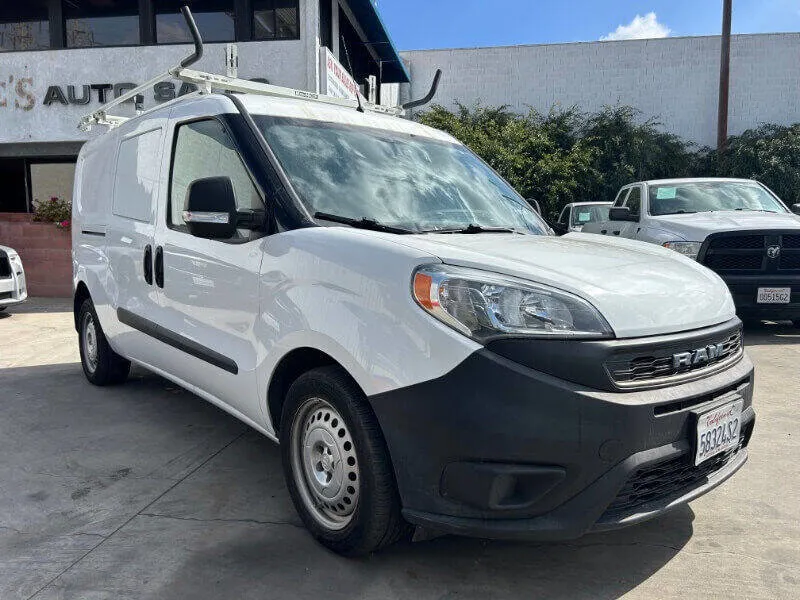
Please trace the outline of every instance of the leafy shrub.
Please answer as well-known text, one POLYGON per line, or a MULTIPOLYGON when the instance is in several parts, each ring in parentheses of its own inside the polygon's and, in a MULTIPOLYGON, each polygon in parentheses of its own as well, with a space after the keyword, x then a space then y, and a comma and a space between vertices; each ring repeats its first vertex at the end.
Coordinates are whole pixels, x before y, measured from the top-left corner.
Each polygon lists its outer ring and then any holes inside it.
POLYGON ((71 202, 57 197, 52 197, 47 201, 41 201, 37 199, 33 202, 34 206, 33 221, 49 222, 54 223, 58 228, 65 229, 69 229, 71 225, 71 202))
POLYGON ((507 106, 495 107, 475 106, 471 108, 458 104, 453 112, 437 104, 418 117, 421 122, 446 131, 467 145, 511 183, 521 195, 538 199, 546 216, 554 219, 566 203, 578 201, 611 201, 623 185, 640 180, 695 176, 723 176, 753 178, 763 182, 772 189, 788 204, 800 202, 800 124, 789 127, 766 125, 731 138, 726 151, 720 155, 714 150, 697 146, 663 130, 656 119, 643 119, 640 111, 628 106, 607 107, 593 114, 580 113, 576 108, 552 110, 546 116, 532 109, 526 114, 515 114, 507 106))

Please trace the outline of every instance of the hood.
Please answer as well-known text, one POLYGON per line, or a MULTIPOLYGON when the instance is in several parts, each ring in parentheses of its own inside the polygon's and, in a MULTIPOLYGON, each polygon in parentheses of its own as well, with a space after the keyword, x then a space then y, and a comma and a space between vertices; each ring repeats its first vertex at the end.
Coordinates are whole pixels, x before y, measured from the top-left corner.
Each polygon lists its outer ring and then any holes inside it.
POLYGON ((688 241, 695 241, 702 242, 709 234, 735 230, 740 231, 749 230, 794 229, 800 230, 800 218, 792 213, 774 213, 755 211, 716 211, 707 212, 658 216, 652 217, 653 224, 657 224, 662 229, 678 234, 688 241))
POLYGON ((394 241, 440 258, 444 263, 500 273, 555 287, 575 294, 592 303, 608 321, 618 338, 624 338, 671 333, 714 325, 735 318, 735 309, 728 288, 716 274, 692 260, 653 244, 580 233, 571 233, 562 237, 487 233, 474 235, 452 234, 435 234, 392 236, 394 241))

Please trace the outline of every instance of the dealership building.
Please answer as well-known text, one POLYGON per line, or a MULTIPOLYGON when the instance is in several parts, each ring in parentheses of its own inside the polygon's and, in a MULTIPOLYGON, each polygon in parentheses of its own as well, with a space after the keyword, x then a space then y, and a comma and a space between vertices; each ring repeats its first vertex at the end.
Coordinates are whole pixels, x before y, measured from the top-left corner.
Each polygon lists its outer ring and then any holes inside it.
MULTIPOLYGON (((71 201, 74 166, 80 146, 91 136, 102 134, 102 126, 88 133, 77 130, 79 119, 112 98, 174 66, 191 51, 189 32, 178 9, 189 3, 207 47, 202 59, 194 68, 311 91, 353 98, 358 87, 370 100, 391 106, 426 94, 437 67, 444 71, 436 101, 448 107, 479 102, 526 112, 531 106, 543 113, 558 105, 592 112, 605 105, 628 104, 640 110, 643 118, 654 117, 669 131, 701 145, 713 143, 716 129, 720 36, 397 52, 372 0, 25 0, 0 4, 0 244, 16 247, 24 261, 32 295, 70 295, 69 234, 48 224, 30 222, 34 203, 55 197, 71 201)), ((764 122, 782 124, 800 122, 797 92, 800 87, 800 33, 732 36, 730 130, 733 135, 764 122)), ((191 87, 176 80, 154 85, 142 98, 146 109, 191 91, 191 87)), ((128 103, 119 113, 132 115, 135 107, 128 103)))

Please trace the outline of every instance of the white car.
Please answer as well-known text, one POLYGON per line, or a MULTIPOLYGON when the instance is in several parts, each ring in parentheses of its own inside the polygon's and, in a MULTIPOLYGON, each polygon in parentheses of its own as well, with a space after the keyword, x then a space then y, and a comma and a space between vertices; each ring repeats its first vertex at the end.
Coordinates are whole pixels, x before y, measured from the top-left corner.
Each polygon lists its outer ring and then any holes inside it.
MULTIPOLYGON (((344 555, 365 554, 409 535, 412 526, 466 535, 559 540, 640 522, 695 498, 723 482, 744 464, 755 416, 752 405, 753 367, 742 347, 741 330, 728 289, 717 275, 667 249, 595 236, 556 238, 526 201, 468 149, 446 133, 380 112, 382 108, 187 71, 183 64, 168 75, 193 82, 212 81, 216 90, 188 95, 122 123, 83 146, 77 162, 73 208, 74 306, 82 366, 90 383, 105 385, 124 382, 132 361, 187 388, 280 443, 287 486, 300 517, 319 542, 344 555)), ((84 122, 109 118, 105 107, 84 122)))
POLYGON ((719 274, 730 288, 739 314, 742 318, 792 319, 800 325, 800 218, 793 211, 800 211, 800 205, 794 205, 791 210, 770 190, 759 182, 743 179, 697 178, 637 182, 623 187, 618 194, 607 220, 587 224, 582 232, 639 240, 660 245, 696 260, 719 274))
POLYGON ((21 259, 16 251, 9 247, 0 245, 0 311, 4 311, 7 307, 24 302, 28 296, 24 269, 21 259))

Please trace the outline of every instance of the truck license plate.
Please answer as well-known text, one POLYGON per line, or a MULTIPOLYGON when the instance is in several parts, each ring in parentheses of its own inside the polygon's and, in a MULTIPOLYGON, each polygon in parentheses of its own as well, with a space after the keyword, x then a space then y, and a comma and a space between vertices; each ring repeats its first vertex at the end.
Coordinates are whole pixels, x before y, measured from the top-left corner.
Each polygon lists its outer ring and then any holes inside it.
POLYGON ((698 465, 714 456, 736 447, 739 441, 741 426, 741 415, 744 401, 740 399, 699 415, 697 427, 695 465, 698 465))
POLYGON ((791 288, 785 287, 787 288, 758 288, 757 299, 757 303, 762 304, 790 304, 791 288))

